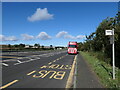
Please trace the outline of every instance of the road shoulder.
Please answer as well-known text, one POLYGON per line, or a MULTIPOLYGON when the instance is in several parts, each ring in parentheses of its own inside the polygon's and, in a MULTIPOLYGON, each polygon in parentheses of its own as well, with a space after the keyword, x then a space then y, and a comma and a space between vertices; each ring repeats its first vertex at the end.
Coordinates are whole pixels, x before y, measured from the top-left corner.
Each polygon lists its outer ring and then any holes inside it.
POLYGON ((98 78, 92 70, 89 65, 83 57, 79 54, 78 53, 77 60, 77 70, 76 81, 77 79, 76 84, 76 88, 103 88, 102 84, 100 83, 98 78))

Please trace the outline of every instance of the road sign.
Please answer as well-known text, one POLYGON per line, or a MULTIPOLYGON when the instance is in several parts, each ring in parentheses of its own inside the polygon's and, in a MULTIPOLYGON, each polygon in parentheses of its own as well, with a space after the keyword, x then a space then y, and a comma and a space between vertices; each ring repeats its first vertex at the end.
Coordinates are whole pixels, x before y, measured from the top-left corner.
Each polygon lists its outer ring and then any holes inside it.
POLYGON ((105 33, 105 35, 114 35, 113 30, 106 30, 105 33))

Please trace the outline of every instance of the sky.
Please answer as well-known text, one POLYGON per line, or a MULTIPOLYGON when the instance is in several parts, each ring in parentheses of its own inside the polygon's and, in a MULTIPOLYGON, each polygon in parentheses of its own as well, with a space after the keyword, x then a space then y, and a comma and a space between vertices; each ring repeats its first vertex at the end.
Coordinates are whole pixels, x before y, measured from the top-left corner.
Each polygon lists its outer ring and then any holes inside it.
POLYGON ((67 46, 68 42, 71 41, 84 42, 85 38, 85 35, 88 35, 95 31, 98 26, 102 21, 108 17, 115 17, 116 14, 118 10, 118 3, 116 2, 3 2, 2 5, 2 32, 0 36, 0 40, 2 44, 19 44, 21 43, 35 45, 33 44, 38 43, 41 45, 50 46, 48 45, 59 46, 67 46))

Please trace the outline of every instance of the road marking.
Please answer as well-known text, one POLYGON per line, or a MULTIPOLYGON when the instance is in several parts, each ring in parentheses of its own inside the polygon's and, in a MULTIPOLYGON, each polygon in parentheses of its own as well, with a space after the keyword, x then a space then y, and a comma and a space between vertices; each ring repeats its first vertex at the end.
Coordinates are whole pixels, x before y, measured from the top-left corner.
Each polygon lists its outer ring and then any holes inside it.
POLYGON ((56 72, 58 71, 52 71, 42 70, 38 72, 39 74, 40 75, 36 74, 35 74, 31 77, 38 78, 44 78, 48 76, 50 80, 52 78, 55 79, 62 80, 64 77, 66 72, 64 71, 60 71, 56 72), (49 77, 49 75, 50 75, 50 76, 49 77))
POLYGON ((66 85, 65 89, 66 88, 71 88, 73 81, 73 79, 75 67, 77 55, 76 55, 73 62, 71 71, 70 72, 66 85))
POLYGON ((65 66, 63 65, 59 68, 57 69, 65 69, 63 67, 65 66))
POLYGON ((9 65, 5 63, 1 63, 5 66, 9 66, 9 65))
POLYGON ((34 59, 40 59, 40 57, 36 58, 34 59))
POLYGON ((55 72, 48 78, 52 79, 50 78, 54 78, 53 77, 56 73, 56 71, 48 71, 51 72, 55 72))
POLYGON ((18 65, 24 63, 33 61, 37 60, 41 59, 40 58, 38 59, 33 59, 25 61, 24 61, 21 63, 16 63, 13 65, 18 65))
POLYGON ((49 64, 49 65, 53 63, 51 62, 47 64, 49 64))
POLYGON ((60 60, 58 59, 60 58, 56 59, 56 60, 60 60))
POLYGON ((42 70, 38 72, 40 75, 33 75, 34 78, 39 78, 43 76, 44 74, 45 73, 46 75, 47 71, 46 70, 42 70), (44 73, 42 73, 43 71, 44 73))
POLYGON ((45 66, 39 67, 42 69, 43 68, 47 68, 47 66, 43 65, 45 66))
MULTIPOLYGON (((57 73, 56 72, 57 71, 48 71, 45 75, 40 78, 42 78, 46 77, 50 72, 54 72, 53 74, 57 73)), ((53 75, 52 76, 53 78, 53 75)))
POLYGON ((50 65, 45 65, 40 67, 41 69, 45 68, 49 68, 50 70, 50 68, 55 69, 59 69, 66 70, 71 69, 71 65, 65 65, 53 64, 48 64, 50 65))
POLYGON ((55 62, 56 62, 56 60, 52 61, 55 62))
POLYGON ((54 77, 54 79, 57 79, 62 80, 64 77, 66 72, 64 71, 61 71, 57 72, 57 73, 54 77))
POLYGON ((73 88, 76 88, 76 84, 77 82, 76 83, 77 79, 76 81, 77 77, 76 74, 77 76, 77 58, 76 60, 75 69, 74 80, 73 84, 73 88))
POLYGON ((0 88, 1 89, 3 89, 19 81, 20 80, 15 80, 1 87, 0 88))
POLYGON ((21 57, 19 58, 17 59, 24 59, 21 57))
POLYGON ((16 60, 20 63, 23 63, 19 60, 16 60))
POLYGON ((26 75, 30 75, 36 72, 35 70, 31 72, 26 75))
POLYGON ((7 62, 12 61, 16 61, 18 60, 11 59, 9 60, 3 60, 0 62, 7 62))

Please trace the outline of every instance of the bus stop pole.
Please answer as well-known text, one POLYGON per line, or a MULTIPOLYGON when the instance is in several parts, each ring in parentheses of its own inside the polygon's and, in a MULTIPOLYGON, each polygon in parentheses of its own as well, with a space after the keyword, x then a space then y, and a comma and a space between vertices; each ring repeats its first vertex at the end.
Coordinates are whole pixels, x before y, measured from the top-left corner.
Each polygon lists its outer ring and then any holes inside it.
POLYGON ((115 55, 114 42, 114 28, 113 31, 113 36, 112 34, 113 42, 112 46, 113 58, 113 79, 115 79, 115 55))

